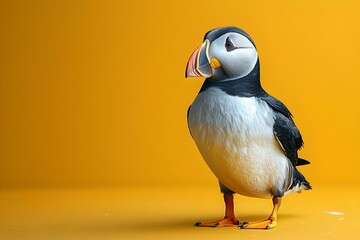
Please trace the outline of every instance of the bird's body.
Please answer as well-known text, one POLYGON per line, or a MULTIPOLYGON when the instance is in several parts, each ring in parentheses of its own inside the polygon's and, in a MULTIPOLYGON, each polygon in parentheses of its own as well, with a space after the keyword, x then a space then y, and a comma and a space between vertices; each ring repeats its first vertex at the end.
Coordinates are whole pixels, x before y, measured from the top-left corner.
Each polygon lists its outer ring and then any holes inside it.
POLYGON ((234 192, 251 197, 268 198, 272 197, 275 191, 282 191, 287 189, 290 185, 289 176, 291 165, 276 139, 273 132, 274 118, 273 110, 261 99, 254 97, 244 97, 232 96, 227 94, 218 88, 214 87, 205 90, 198 95, 192 105, 189 111, 189 127, 192 135, 204 159, 209 167, 218 179, 227 187, 234 192))
POLYGON ((251 38, 243 30, 233 27, 213 29, 205 35, 204 43, 191 55, 187 67, 186 76, 203 76, 207 77, 198 95, 188 110, 188 124, 191 135, 205 161, 220 183, 221 190, 224 194, 226 207, 225 218, 219 221, 208 223, 197 223, 196 226, 231 226, 239 224, 233 212, 233 193, 238 193, 245 196, 263 198, 273 198, 274 209, 269 218, 259 223, 244 223, 239 226, 243 228, 272 228, 276 226, 277 212, 283 196, 290 192, 312 189, 310 185, 295 166, 308 164, 308 161, 298 158, 297 152, 303 145, 302 137, 293 120, 290 112, 284 104, 267 93, 260 84, 260 64, 255 46, 251 38))

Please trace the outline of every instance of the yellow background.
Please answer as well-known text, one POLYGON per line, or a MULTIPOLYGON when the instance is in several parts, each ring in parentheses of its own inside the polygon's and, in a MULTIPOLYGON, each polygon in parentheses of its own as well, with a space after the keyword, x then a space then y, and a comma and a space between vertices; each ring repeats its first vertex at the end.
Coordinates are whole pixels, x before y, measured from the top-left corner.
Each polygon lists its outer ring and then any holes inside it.
POLYGON ((185 64, 193 50, 200 44, 206 31, 219 26, 236 25, 248 31, 255 41, 260 55, 262 84, 269 93, 281 100, 290 108, 305 140, 305 148, 299 153, 302 157, 311 161, 312 165, 300 168, 314 185, 322 183, 360 183, 358 175, 360 147, 360 110, 358 103, 360 84, 360 4, 356 1, 176 1, 1 1, 0 10, 0 124, 0 187, 123 185, 178 185, 211 184, 213 180, 187 130, 186 112, 204 80, 199 78, 184 79, 185 64))
MULTIPOLYGON (((347 0, 317 1, 306 0, 302 1, 277 0, 273 1, 196 1, 192 0, 174 1, 110 1, 71 0, 59 1, 10 1, 0 0, 0 186, 1 190, 64 187, 113 187, 131 190, 150 187, 163 187, 168 190, 178 188, 204 188, 211 186, 216 190, 206 196, 218 199, 217 206, 222 212, 221 198, 216 194, 217 182, 203 161, 187 130, 186 113, 204 80, 199 78, 184 79, 185 64, 193 50, 201 44, 204 34, 210 29, 222 26, 235 25, 247 31, 255 41, 260 56, 262 85, 271 94, 285 103, 292 112, 305 141, 305 148, 300 152, 300 156, 311 161, 311 165, 299 168, 317 190, 324 186, 337 188, 350 184, 357 186, 360 182, 359 174, 360 112, 359 102, 360 84, 360 2, 347 0)), ((335 190, 331 197, 336 197, 339 190, 335 190)))

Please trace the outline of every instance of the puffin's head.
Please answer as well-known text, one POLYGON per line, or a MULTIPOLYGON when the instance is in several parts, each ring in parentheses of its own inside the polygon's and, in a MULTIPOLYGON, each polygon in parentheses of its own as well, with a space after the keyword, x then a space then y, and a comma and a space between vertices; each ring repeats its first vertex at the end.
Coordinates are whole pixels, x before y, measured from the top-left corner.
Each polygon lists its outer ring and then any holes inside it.
POLYGON ((193 52, 187 64, 185 76, 188 77, 196 77, 200 76, 208 78, 209 80, 220 81, 238 79, 247 76, 254 68, 258 60, 258 56, 256 48, 252 40, 248 34, 239 28, 233 27, 226 27, 222 28, 218 28, 210 31, 205 35, 203 44, 193 52))

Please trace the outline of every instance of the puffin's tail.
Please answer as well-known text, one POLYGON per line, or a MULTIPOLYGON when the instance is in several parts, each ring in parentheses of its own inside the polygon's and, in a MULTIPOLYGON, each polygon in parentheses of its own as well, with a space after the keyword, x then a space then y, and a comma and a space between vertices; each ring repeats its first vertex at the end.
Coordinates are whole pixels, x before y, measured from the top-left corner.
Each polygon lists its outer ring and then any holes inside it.
POLYGON ((293 172, 292 183, 289 188, 288 191, 284 194, 287 194, 292 192, 296 192, 300 193, 302 189, 303 190, 308 190, 312 189, 311 185, 310 184, 305 178, 296 168, 297 167, 293 167, 293 172))

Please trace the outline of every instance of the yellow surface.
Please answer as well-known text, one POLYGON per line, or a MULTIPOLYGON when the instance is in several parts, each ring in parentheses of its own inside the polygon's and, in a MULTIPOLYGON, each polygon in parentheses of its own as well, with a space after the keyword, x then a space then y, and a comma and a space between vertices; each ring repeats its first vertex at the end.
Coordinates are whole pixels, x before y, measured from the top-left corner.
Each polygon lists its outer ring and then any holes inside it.
MULTIPOLYGON (((273 239, 282 240, 292 239, 296 240, 311 239, 337 239, 342 240, 359 239, 360 235, 359 224, 360 204, 359 200, 360 192, 358 188, 353 188, 333 187, 335 188, 319 188, 315 191, 307 192, 300 195, 294 194, 284 198, 279 214, 278 225, 275 229, 267 230, 243 230, 235 228, 202 228, 192 227, 193 223, 199 220, 215 220, 223 216, 222 198, 217 188, 203 189, 180 188, 172 189, 115 189, 41 190, 33 191, 17 190, 0 192, 0 239, 9 240, 43 240, 121 239, 177 239, 181 240, 188 239, 273 239)), ((240 221, 262 220, 269 216, 271 209, 271 200, 254 199, 237 196, 235 200, 235 211, 240 221)))

